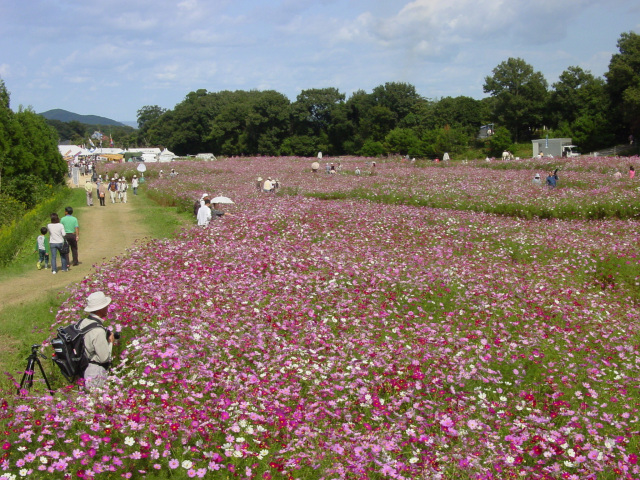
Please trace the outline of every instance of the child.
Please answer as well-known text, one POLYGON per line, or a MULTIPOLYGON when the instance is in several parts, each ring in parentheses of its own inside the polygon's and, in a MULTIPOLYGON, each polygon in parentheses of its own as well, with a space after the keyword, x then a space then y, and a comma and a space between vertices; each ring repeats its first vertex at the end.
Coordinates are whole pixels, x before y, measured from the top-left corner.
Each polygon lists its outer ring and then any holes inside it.
POLYGON ((45 236, 48 232, 48 228, 42 226, 40 230, 41 234, 37 238, 37 242, 36 249, 33 253, 37 250, 39 254, 39 260, 37 263, 37 267, 39 271, 45 266, 48 270, 49 266, 49 252, 48 254, 49 247, 48 242, 45 236))

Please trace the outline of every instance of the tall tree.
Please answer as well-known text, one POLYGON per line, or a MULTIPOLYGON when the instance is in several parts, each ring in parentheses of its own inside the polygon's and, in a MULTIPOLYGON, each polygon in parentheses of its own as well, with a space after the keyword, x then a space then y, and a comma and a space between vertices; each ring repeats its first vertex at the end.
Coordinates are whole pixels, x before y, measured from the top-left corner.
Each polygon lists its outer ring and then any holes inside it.
POLYGON ((614 117, 618 120, 616 130, 619 138, 623 139, 630 133, 640 137, 640 35, 633 32, 622 33, 617 45, 620 52, 613 55, 609 65, 609 69, 605 74, 614 117))
POLYGON ((153 123, 157 121, 167 110, 157 105, 153 105, 151 106, 144 106, 137 111, 137 118, 139 133, 138 137, 145 145, 149 145, 148 132, 153 123))
POLYGON ((557 131, 557 136, 568 136, 583 149, 592 150, 609 145, 613 140, 610 125, 607 119, 610 104, 604 80, 593 76, 590 72, 576 66, 571 66, 561 74, 558 81, 552 85, 548 107, 550 127, 557 131))
POLYGON ((497 122, 509 129, 516 143, 525 137, 530 137, 543 123, 544 106, 547 99, 547 83, 541 72, 534 71, 533 67, 520 58, 510 58, 493 69, 493 76, 486 76, 483 88, 485 93, 489 93, 496 99, 494 117, 497 122))
POLYGON ((409 115, 413 112, 415 107, 422 99, 413 85, 401 82, 388 82, 383 85, 374 88, 371 95, 375 105, 386 108, 392 112, 394 121, 392 128, 398 126, 409 115))

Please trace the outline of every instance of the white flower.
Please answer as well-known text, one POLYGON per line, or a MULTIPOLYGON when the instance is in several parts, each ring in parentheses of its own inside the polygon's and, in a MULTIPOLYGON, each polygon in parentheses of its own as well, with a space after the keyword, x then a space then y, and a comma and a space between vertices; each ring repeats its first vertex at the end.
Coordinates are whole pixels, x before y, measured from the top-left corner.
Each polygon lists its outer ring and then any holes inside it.
POLYGON ((133 446, 135 443, 135 439, 131 437, 126 437, 124 441, 125 444, 129 446, 133 446))
POLYGON ((236 443, 241 443, 245 442, 245 438, 243 437, 237 437, 235 440, 236 443))
POLYGON ((189 460, 184 460, 181 464, 182 467, 186 469, 190 469, 193 465, 193 462, 189 460))
POLYGON ((409 459, 409 463, 413 464, 418 462, 419 459, 417 457, 413 457, 409 459))

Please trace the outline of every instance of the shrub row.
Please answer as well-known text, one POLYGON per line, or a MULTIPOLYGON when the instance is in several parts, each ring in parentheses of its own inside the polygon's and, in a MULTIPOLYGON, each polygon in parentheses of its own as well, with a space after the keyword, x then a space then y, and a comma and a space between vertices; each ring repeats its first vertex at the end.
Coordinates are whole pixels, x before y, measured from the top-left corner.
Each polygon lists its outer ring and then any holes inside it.
POLYGON ((21 217, 4 226, 0 231, 0 265, 5 265, 11 262, 18 255, 26 240, 33 237, 34 240, 40 227, 49 223, 49 216, 51 212, 60 210, 68 199, 71 192, 67 187, 60 187, 50 198, 40 203, 34 208, 28 211, 21 217))

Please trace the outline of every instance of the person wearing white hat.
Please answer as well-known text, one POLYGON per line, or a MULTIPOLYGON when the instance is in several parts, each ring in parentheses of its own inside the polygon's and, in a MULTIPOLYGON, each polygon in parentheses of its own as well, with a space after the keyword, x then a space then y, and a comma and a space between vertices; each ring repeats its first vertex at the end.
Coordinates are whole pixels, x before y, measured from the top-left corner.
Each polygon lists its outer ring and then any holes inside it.
POLYGON ((83 375, 87 388, 91 388, 102 387, 106 381, 112 358, 112 351, 114 339, 114 334, 104 326, 104 318, 107 314, 111 299, 101 291, 97 291, 88 296, 84 311, 89 315, 78 324, 80 329, 90 328, 85 334, 84 338, 85 352, 89 363, 83 375))
POLYGON ((137 195, 137 189, 139 185, 139 181, 138 180, 137 175, 134 175, 132 179, 132 186, 134 195, 137 195))

